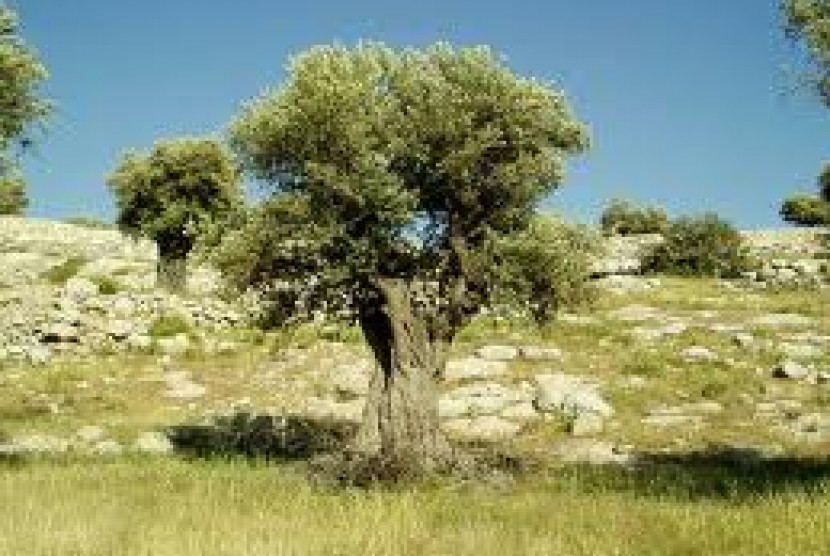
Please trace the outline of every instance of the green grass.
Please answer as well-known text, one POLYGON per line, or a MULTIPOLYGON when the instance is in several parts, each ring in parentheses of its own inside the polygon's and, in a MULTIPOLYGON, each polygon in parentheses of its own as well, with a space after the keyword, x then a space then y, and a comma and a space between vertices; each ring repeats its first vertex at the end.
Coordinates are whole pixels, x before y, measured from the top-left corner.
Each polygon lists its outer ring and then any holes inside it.
POLYGON ((830 541, 828 482, 822 467, 788 474, 758 470, 758 476, 745 478, 751 488, 742 488, 738 475, 728 469, 668 468, 645 475, 606 470, 566 469, 548 476, 530 477, 506 488, 446 485, 391 491, 333 491, 316 488, 291 468, 239 463, 125 460, 91 465, 87 462, 41 462, 7 465, 0 469, 0 554, 38 556, 61 554, 83 556, 355 555, 376 556, 445 555, 449 556, 576 555, 662 556, 709 554, 714 555, 789 556, 824 553, 830 541))
POLYGON ((79 256, 73 256, 62 263, 51 268, 42 274, 41 278, 51 285, 62 286, 69 280, 77 275, 80 271, 89 261, 87 258, 79 256))
POLYGON ((191 330, 191 326, 183 317, 176 315, 166 315, 159 317, 151 323, 148 332, 149 336, 153 338, 166 338, 175 336, 179 334, 188 334, 191 330))
POLYGON ((91 282, 97 285, 101 294, 104 295, 114 295, 120 293, 124 288, 118 281, 111 277, 107 276, 96 275, 89 278, 91 282))
MULTIPOLYGON (((829 292, 723 292, 715 280, 663 278, 663 286, 649 293, 603 298, 587 323, 560 321, 540 330, 525 322, 478 321, 463 332, 453 356, 465 356, 484 343, 555 345, 565 353, 563 361, 515 361, 502 381, 517 383, 538 373, 561 371, 594 378, 615 409, 614 424, 597 435, 659 465, 638 470, 559 468, 521 477, 511 486, 441 484, 387 491, 326 490, 314 487, 296 463, 269 466, 257 461, 106 458, 33 460, 0 464, 0 556, 9 555, 282 555, 564 555, 768 555, 823 554, 830 543, 830 465, 825 444, 800 441, 754 419, 755 402, 786 399, 802 402, 800 413, 830 412, 830 388, 770 378, 768 371, 780 355, 773 349, 752 350, 733 345, 730 334, 711 331, 707 323, 745 324, 757 338, 779 342, 795 331, 830 334, 829 292), (661 322, 632 323, 611 318, 614 310, 631 304, 647 305, 690 325, 685 332, 652 342, 631 335, 633 327, 662 326, 661 322), (696 403, 705 399, 720 402, 723 412, 703 415, 704 428, 661 428, 644 425, 642 419, 652 408, 696 403), (781 446, 788 459, 748 466, 718 458, 717 445, 781 446), (764 313, 793 312, 811 316, 815 321, 807 327, 751 328, 748 320, 764 313), (691 345, 710 347, 719 361, 689 364, 678 354, 691 345), (642 378, 637 387, 629 387, 635 375, 642 378), (714 311, 714 319, 698 312, 714 311)), ((239 329, 227 336, 245 347, 230 356, 195 354, 173 363, 208 390, 203 398, 178 402, 165 397, 164 371, 156 357, 116 355, 82 363, 60 363, 33 371, 8 366, 0 375, 0 430, 10 436, 39 433, 71 438, 83 425, 103 425, 108 436, 128 446, 140 432, 200 421, 206 413, 225 410, 241 399, 248 399, 254 412, 295 407, 297 401, 327 389, 323 372, 340 363, 370 357, 355 328, 306 328, 260 335, 239 329)), ((566 434, 563 419, 545 419, 530 425, 512 450, 542 457, 566 434)), ((155 322, 155 334, 195 333, 174 318, 155 322)))

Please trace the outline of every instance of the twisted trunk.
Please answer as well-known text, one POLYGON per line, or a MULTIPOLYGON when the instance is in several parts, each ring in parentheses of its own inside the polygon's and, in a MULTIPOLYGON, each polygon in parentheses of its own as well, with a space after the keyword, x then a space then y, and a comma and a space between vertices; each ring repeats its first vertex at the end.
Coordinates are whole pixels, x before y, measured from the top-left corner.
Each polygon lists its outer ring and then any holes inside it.
POLYGON ((168 291, 177 293, 185 291, 187 286, 187 255, 177 252, 169 252, 159 249, 159 257, 157 265, 157 286, 162 288, 168 291))
POLYGON ((380 278, 375 285, 378 299, 360 309, 359 322, 376 361, 362 423, 354 448, 360 452, 379 457, 385 462, 412 465, 425 470, 434 469, 445 463, 449 452, 449 447, 439 428, 438 401, 438 380, 442 374, 445 362, 444 343, 430 337, 425 322, 413 313, 410 290, 402 280, 380 278))

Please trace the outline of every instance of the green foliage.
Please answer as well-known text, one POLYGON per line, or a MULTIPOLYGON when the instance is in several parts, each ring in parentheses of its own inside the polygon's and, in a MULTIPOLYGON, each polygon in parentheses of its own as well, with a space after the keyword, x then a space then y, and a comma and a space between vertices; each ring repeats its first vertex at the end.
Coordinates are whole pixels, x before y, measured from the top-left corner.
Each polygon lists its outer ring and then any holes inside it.
POLYGON ((62 286, 69 280, 77 275, 80 271, 89 261, 87 258, 79 256, 72 256, 62 263, 51 268, 42 274, 42 278, 50 284, 62 286))
POLYGON ((811 67, 807 74, 808 82, 824 104, 830 106, 830 0, 782 0, 785 33, 793 40, 801 43, 806 49, 811 67))
POLYGON ((288 314, 313 307, 339 316, 343 310, 377 303, 382 280, 397 280, 428 289, 429 324, 437 335, 454 333, 489 297, 496 245, 501 237, 525 230, 540 198, 561 184, 566 157, 584 151, 588 141, 584 126, 575 119, 563 94, 536 80, 518 77, 486 48, 455 49, 442 43, 422 50, 396 51, 375 43, 352 47, 316 47, 291 60, 286 83, 248 104, 230 127, 231 142, 249 173, 274 185, 274 197, 252 212, 246 226, 228 236, 217 260, 231 281, 239 285, 252 284, 278 298, 288 314))
POLYGON ((11 175, 16 165, 13 153, 9 152, 13 146, 25 147, 32 141, 31 129, 44 122, 50 110, 49 104, 38 96, 38 88, 48 75, 45 67, 33 52, 18 35, 18 20, 16 12, 0 3, 0 178, 11 175))
POLYGON ((176 336, 180 334, 188 334, 191 330, 190 324, 182 317, 178 315, 163 315, 154 320, 150 326, 147 334, 152 338, 167 338, 176 336))
POLYGON ((113 229, 115 228, 114 224, 102 220, 94 217, 80 216, 75 216, 64 219, 65 223, 91 229, 97 229, 102 230, 113 229))
POLYGON ((242 197, 239 176, 234 162, 220 143, 212 139, 186 138, 158 141, 149 153, 129 152, 123 156, 114 172, 106 180, 114 194, 118 211, 117 224, 122 231, 134 236, 144 236, 156 241, 163 256, 183 258, 191 251, 202 226, 239 208, 242 197))
POLYGON ((600 239, 588 227, 568 224, 557 218, 546 216, 535 217, 527 230, 502 238, 498 246, 498 264, 493 269, 499 274, 495 282, 493 304, 507 303, 512 306, 526 306, 537 323, 549 322, 559 309, 582 307, 593 300, 596 292, 589 284, 592 258, 600 244, 600 239))
POLYGON ((95 275, 89 278, 90 281, 98 286, 99 292, 103 295, 115 295, 124 289, 118 281, 108 276, 95 275))
POLYGON ((805 226, 823 226, 830 225, 830 203, 824 201, 820 198, 806 195, 794 195, 784 200, 780 212, 781 217, 785 222, 805 226))
POLYGON ((8 178, 0 178, 0 215, 19 215, 23 213, 28 205, 28 198, 26 194, 25 184, 22 179, 15 177, 8 178))
POLYGON ((644 266, 648 271, 688 276, 713 276, 726 278, 737 277, 751 267, 742 236, 732 225, 715 214, 710 213, 700 216, 682 217, 672 222, 665 235, 665 241, 655 246, 651 252, 645 257, 644 266))
POLYGON ((659 207, 639 207, 626 200, 614 199, 602 213, 600 222, 603 232, 609 235, 663 234, 668 227, 669 223, 668 215, 664 209, 659 207))

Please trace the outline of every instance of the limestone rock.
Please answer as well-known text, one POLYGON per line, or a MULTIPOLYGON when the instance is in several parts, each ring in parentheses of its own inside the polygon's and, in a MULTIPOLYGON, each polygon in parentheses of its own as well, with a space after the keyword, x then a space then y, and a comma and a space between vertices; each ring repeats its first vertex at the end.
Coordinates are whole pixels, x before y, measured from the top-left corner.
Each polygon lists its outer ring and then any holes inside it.
POLYGON ((444 422, 441 427, 450 435, 460 440, 475 442, 498 442, 508 440, 517 436, 521 430, 521 426, 500 417, 488 415, 470 418, 453 419, 444 422))
POLYGON ((572 416, 576 416, 586 413, 593 413, 606 418, 611 417, 614 412, 610 404, 603 399, 599 393, 597 385, 583 378, 559 373, 538 375, 534 377, 536 390, 535 403, 537 410, 544 412, 557 412, 572 416))

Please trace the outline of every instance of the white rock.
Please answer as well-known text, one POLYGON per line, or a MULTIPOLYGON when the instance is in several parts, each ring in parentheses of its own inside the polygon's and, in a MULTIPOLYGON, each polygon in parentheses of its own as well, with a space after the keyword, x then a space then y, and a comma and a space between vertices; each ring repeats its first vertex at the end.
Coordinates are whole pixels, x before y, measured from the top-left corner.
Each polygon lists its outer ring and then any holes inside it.
POLYGON ((458 439, 466 441, 491 442, 498 442, 508 440, 518 435, 521 430, 521 426, 496 416, 480 416, 480 417, 446 420, 441 427, 449 434, 458 439))
POLYGON ((534 361, 544 361, 561 360, 563 357, 563 353, 559 348, 553 347, 525 346, 519 347, 519 356, 523 359, 534 361))
POLYGON ((452 360, 447 363, 444 376, 448 380, 452 381, 487 378, 490 378, 504 375, 507 371, 507 364, 502 361, 490 361, 478 358, 464 358, 466 359, 452 360))
POLYGON ((693 346, 682 350, 681 355, 686 362, 715 362, 719 357, 711 350, 705 347, 699 346, 693 346))
POLYGON ((795 380, 800 380, 808 378, 810 374, 810 369, 794 361, 786 361, 773 368, 772 376, 776 378, 790 379, 795 380))
POLYGON ((595 413, 603 417, 611 417, 614 412, 610 404, 604 400, 598 392, 596 384, 579 377, 572 376, 560 373, 535 375, 534 379, 536 390, 535 405, 538 410, 544 412, 559 412, 569 415, 576 416, 585 413, 595 413))
POLYGON ((144 432, 138 436, 133 445, 133 449, 138 452, 149 454, 155 454, 162 455, 172 453, 174 448, 167 436, 157 432, 144 432))
POLYGON ((552 447, 552 454, 563 461, 569 463, 584 463, 594 465, 628 465, 634 463, 634 457, 630 454, 617 450, 614 445, 606 442, 577 438, 571 438, 559 442, 552 447))
POLYGON ((519 354, 519 350, 515 347, 511 346, 497 345, 490 345, 481 347, 476 351, 476 355, 480 358, 486 361, 498 362, 501 361, 511 361, 517 358, 519 354))

